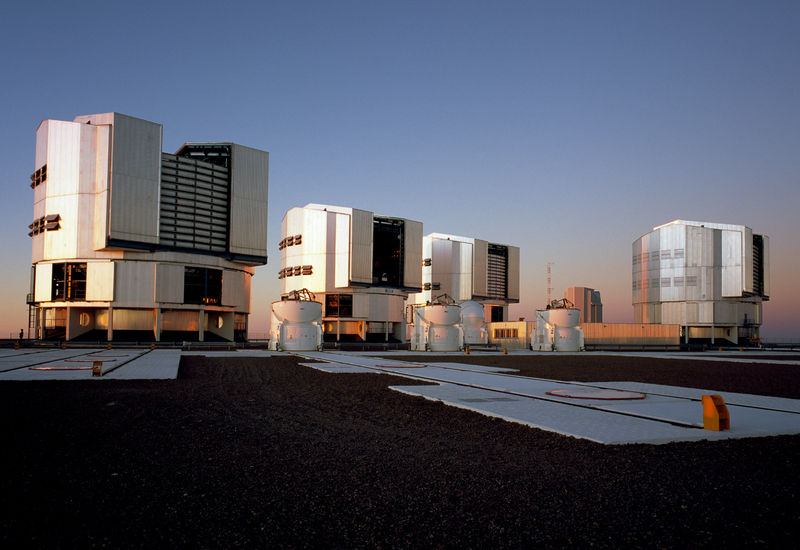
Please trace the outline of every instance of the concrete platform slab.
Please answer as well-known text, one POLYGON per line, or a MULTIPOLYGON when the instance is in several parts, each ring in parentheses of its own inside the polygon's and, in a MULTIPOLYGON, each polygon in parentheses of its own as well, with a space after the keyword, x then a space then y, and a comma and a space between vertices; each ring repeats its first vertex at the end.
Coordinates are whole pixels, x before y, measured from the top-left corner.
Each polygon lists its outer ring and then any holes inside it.
POLYGON ((143 354, 124 364, 103 376, 103 378, 114 379, 177 379, 181 355, 181 350, 164 349, 164 350, 157 349, 143 354))
POLYGON ((395 390, 550 431, 607 444, 636 443, 662 443, 674 441, 714 440, 731 438, 800 433, 800 401, 741 394, 729 394, 728 406, 731 416, 731 431, 715 432, 702 429, 702 408, 700 397, 709 390, 625 383, 592 384, 532 378, 494 372, 492 368, 456 363, 406 363, 390 359, 326 353, 314 353, 314 359, 330 362, 326 368, 313 363, 314 368, 324 368, 331 372, 358 372, 362 370, 381 372, 439 384, 432 386, 395 386, 395 390), (632 400, 581 399, 579 403, 568 397, 546 395, 550 391, 567 387, 580 388, 602 387, 647 393, 646 399, 632 400))
POLYGON ((300 365, 312 368, 321 371, 329 373, 349 373, 372 374, 379 374, 379 371, 358 366, 333 363, 318 362, 316 363, 300 363, 300 365))
POLYGON ((37 380, 91 380, 114 379, 163 379, 176 378, 180 359, 180 350, 151 350, 115 348, 111 350, 105 349, 80 349, 54 350, 30 354, 21 353, 17 355, 0 358, 0 380, 32 381, 37 380), (96 361, 102 362, 102 376, 93 376, 91 368, 96 361))

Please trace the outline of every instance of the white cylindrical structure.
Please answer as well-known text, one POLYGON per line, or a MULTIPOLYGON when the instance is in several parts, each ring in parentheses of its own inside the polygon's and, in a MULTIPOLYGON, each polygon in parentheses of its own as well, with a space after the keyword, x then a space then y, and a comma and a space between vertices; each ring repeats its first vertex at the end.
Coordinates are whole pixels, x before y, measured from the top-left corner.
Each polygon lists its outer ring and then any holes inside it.
POLYGON ((572 308, 556 308, 536 311, 536 324, 531 339, 531 348, 535 351, 582 351, 584 347, 584 336, 579 324, 580 316, 580 310, 572 308))
POLYGON ((456 305, 431 304, 431 305, 414 306, 414 328, 412 339, 411 349, 422 351, 457 351, 463 348, 463 332, 460 325, 461 315, 461 308, 456 305))
POLYGON ((464 336, 464 345, 486 345, 488 342, 488 335, 485 328, 484 309, 480 303, 470 300, 461 302, 461 323, 464 336))
POLYGON ((310 351, 322 349, 322 304, 319 302, 303 300, 284 300, 272 302, 272 320, 270 344, 270 349, 292 351, 310 351))

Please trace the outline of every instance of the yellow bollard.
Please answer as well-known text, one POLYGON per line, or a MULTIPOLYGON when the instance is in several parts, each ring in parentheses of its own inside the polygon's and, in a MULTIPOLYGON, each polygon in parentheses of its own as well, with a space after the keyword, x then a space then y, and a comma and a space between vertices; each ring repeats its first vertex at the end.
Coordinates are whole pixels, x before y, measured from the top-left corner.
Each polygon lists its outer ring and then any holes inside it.
POLYGON ((739 351, 742 352, 744 351, 743 347, 740 347, 739 351))
POLYGON ((92 376, 94 377, 98 377, 102 376, 102 366, 103 362, 101 361, 94 361, 93 363, 92 372, 92 376))
POLYGON ((469 355, 470 353, 470 349, 468 345, 465 349, 465 355, 469 355))
POLYGON ((723 351, 723 347, 721 346, 720 345, 718 350, 721 352, 723 351))
POLYGON ((63 350, 67 349, 67 345, 66 341, 62 341, 61 345, 61 349, 63 350))
POLYGON ((155 343, 151 343, 150 348, 152 350, 154 350, 156 346, 155 347, 155 343))
POLYGON ((508 354, 508 352, 507 348, 504 347, 503 350, 503 354, 506 355, 508 354))
POLYGON ((20 345, 18 341, 15 341, 14 344, 13 348, 14 350, 18 350, 20 349, 20 345))
POLYGON ((108 350, 112 349, 112 343, 110 342, 108 342, 107 347, 108 350))
POLYGON ((715 431, 723 431, 730 430, 730 415, 722 397, 717 394, 702 396, 703 414, 703 425, 704 429, 715 431))

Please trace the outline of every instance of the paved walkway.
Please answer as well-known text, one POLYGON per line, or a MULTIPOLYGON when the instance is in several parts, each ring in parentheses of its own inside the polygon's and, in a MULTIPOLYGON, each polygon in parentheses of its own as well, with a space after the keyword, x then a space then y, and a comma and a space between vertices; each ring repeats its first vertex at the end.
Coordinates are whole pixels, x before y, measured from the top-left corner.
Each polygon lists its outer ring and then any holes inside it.
POLYGON ((709 390, 620 382, 589 383, 567 382, 510 375, 502 369, 449 362, 414 363, 341 353, 305 352, 299 355, 325 363, 304 363, 308 366, 328 372, 359 372, 386 373, 433 383, 425 386, 394 386, 394 390, 554 432, 608 444, 633 443, 664 443, 678 441, 710 440, 800 433, 800 400, 731 393, 722 393, 731 416, 731 431, 715 432, 703 429, 701 397, 705 394, 720 393, 709 390), (547 394, 554 390, 571 388, 608 388, 643 392, 647 397, 639 400, 574 399, 547 394))

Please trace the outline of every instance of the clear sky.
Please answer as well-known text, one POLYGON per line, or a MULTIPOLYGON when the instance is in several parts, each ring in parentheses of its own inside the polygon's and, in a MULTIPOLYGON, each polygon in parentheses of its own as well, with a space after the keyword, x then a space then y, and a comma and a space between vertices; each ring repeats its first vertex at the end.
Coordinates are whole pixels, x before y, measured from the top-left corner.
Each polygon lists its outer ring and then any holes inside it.
POLYGON ((255 271, 250 331, 264 337, 270 302, 278 298, 280 221, 287 209, 312 202, 344 205, 424 222, 424 233, 443 231, 521 247, 521 304, 511 307, 511 318, 530 317, 546 300, 546 264, 551 261, 554 298, 571 285, 600 289, 606 322, 631 322, 631 243, 653 227, 677 218, 746 225, 771 237, 772 300, 765 305, 762 337, 800 337, 800 187, 800 2, 794 1, 404 1, 283 1, 249 2, 4 2, 0 8, 0 79, 3 235, 0 338, 16 332, 26 324, 33 192, 27 184, 34 165, 35 130, 42 119, 115 111, 164 124, 164 151, 174 152, 184 141, 232 141, 270 152, 269 264, 255 271))

